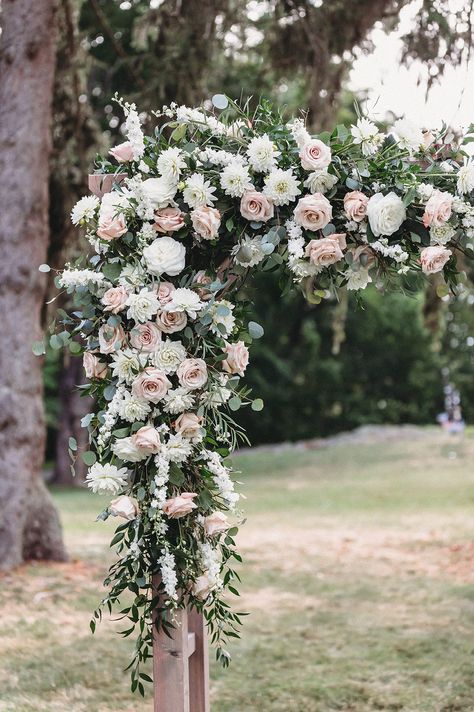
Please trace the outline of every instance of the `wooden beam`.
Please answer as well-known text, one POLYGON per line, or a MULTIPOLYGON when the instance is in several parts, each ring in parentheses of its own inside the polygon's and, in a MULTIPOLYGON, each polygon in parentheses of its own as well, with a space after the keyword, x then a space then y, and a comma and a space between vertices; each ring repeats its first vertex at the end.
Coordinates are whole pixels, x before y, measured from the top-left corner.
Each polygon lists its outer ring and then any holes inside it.
POLYGON ((170 637, 161 631, 154 631, 153 652, 154 706, 154 712, 191 712, 190 703, 188 652, 188 616, 186 610, 178 610, 173 617, 175 626, 170 637))
POLYGON ((188 630, 195 634, 195 652, 189 659, 189 684, 191 692, 191 703, 190 712, 210 712, 209 687, 209 661, 207 631, 204 616, 193 609, 188 610, 188 630))

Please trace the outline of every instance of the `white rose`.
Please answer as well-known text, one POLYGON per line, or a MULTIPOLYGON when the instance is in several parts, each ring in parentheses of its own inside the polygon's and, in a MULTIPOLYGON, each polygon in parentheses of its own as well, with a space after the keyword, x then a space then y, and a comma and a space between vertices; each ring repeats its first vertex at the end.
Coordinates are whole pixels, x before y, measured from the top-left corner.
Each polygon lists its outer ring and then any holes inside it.
POLYGON ((163 236, 155 240, 142 251, 148 272, 153 275, 160 276, 165 273, 171 276, 176 276, 185 268, 185 257, 186 251, 184 246, 176 240, 168 236, 163 236))
POLYGON ((369 199, 367 207, 367 214, 372 231, 375 236, 385 235, 387 236, 391 235, 399 229, 406 217, 406 212, 405 207, 401 199, 393 191, 384 196, 382 193, 377 193, 369 199))
POLYGON ((117 457, 123 461, 130 462, 138 462, 142 460, 146 457, 146 453, 140 450, 135 443, 132 437, 125 437, 116 440, 112 446, 112 450, 117 457))
POLYGON ((164 177, 160 177, 156 178, 150 178, 142 182, 142 189, 147 198, 150 200, 155 210, 167 207, 172 202, 177 190, 177 186, 164 177))

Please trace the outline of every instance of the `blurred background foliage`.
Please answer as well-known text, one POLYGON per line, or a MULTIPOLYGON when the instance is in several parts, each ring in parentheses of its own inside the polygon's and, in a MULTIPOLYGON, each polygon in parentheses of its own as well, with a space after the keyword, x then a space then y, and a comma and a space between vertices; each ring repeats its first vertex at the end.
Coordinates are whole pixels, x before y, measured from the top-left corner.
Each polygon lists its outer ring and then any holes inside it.
MULTIPOLYGON (((145 112, 169 102, 199 104, 217 92, 240 98, 267 96, 291 114, 308 108, 308 122, 314 130, 354 120, 353 97, 346 87, 347 72, 356 52, 371 50, 370 31, 377 26, 392 31, 407 0, 194 0, 60 0, 58 7, 59 34, 54 103, 54 146, 51 175, 51 239, 49 263, 57 267, 85 248, 68 222, 69 211, 76 200, 87 192, 87 174, 96 152, 107 150, 120 136, 121 118, 110 98, 117 92, 145 112)), ((474 382, 472 378, 474 335, 473 298, 467 288, 459 300, 441 301, 430 284, 412 290, 411 298, 368 290, 358 302, 354 295, 343 295, 340 303, 306 304, 298 293, 282 296, 275 274, 261 274, 250 291, 256 319, 265 326, 266 336, 253 346, 247 381, 267 405, 262 413, 240 412, 253 444, 322 436, 367 423, 431 423, 443 406, 442 368, 450 367, 450 377, 461 391, 466 419, 474 417, 474 382)), ((449 66, 469 57, 472 40, 469 4, 422 0, 416 22, 403 39, 403 63, 419 59, 428 64, 431 82, 449 66)), ((69 387, 82 378, 76 364, 48 351, 44 373, 48 427, 48 461, 55 461, 54 480, 70 483, 66 442, 70 434, 78 437, 79 417, 90 408, 69 387)))

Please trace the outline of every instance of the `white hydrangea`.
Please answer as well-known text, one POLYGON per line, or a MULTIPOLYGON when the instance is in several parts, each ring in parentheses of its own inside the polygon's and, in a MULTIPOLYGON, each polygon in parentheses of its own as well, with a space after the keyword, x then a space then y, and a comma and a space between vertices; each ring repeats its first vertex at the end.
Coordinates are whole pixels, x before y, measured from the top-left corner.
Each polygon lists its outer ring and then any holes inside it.
POLYGON ((125 468, 118 469, 115 465, 95 463, 89 470, 86 477, 86 482, 88 486, 94 494, 105 495, 114 495, 119 493, 127 483, 128 470, 125 468))
POLYGON ((298 184, 298 180, 291 169, 284 170, 282 169, 273 169, 265 179, 265 186, 262 192, 276 205, 286 205, 293 201, 301 192, 298 184))
POLYGON ((64 288, 70 289, 68 288, 86 287, 91 284, 104 285, 106 282, 104 275, 89 269, 85 269, 81 270, 77 269, 65 269, 59 277, 59 285, 64 288))
POLYGON ((468 159, 470 160, 465 159, 464 165, 459 168, 457 176, 457 189, 460 194, 465 194, 474 191, 474 159, 468 159))
POLYGON ((99 206, 100 201, 96 196, 90 195, 92 196, 85 196, 78 201, 74 206, 71 212, 71 220, 74 225, 77 225, 89 222, 96 217, 96 212, 99 206))
POLYGON ((146 364, 147 356, 143 354, 136 353, 129 349, 113 353, 113 362, 111 366, 113 375, 118 378, 119 383, 124 382, 128 384, 131 384, 138 373, 146 364))
POLYGON ((160 175, 173 182, 177 183, 182 170, 187 167, 181 150, 176 147, 171 147, 161 152, 157 160, 157 168, 160 175))
POLYGON ((430 227, 430 236, 431 244, 436 245, 446 245, 454 236, 456 231, 453 226, 449 224, 445 224, 437 227, 430 227))
POLYGON ((424 144, 423 133, 420 127, 409 120, 405 118, 406 119, 400 119, 396 121, 393 127, 393 133, 399 145, 411 152, 417 152, 424 144))
POLYGON ((366 118, 359 118, 356 125, 352 125, 351 132, 354 144, 360 144, 363 155, 368 156, 374 155, 379 149, 383 141, 383 137, 375 123, 366 118))
POLYGON ((178 312, 186 312, 192 319, 196 318, 197 314, 205 305, 200 299, 198 294, 191 289, 182 287, 174 290, 171 295, 171 300, 165 307, 165 311, 178 312))
POLYGON ((179 387, 168 391, 164 398, 164 411, 173 415, 184 412, 192 408, 194 404, 195 398, 193 394, 183 387, 179 387))
POLYGON ((367 269, 352 269, 344 274, 347 278, 347 282, 346 289, 354 291, 365 289, 372 280, 367 269))
POLYGON ((213 195, 217 189, 212 186, 210 182, 205 180, 204 176, 201 174, 195 173, 186 181, 186 185, 183 192, 183 200, 192 208, 197 208, 206 205, 211 205, 218 199, 213 195))
POLYGON ((168 339, 159 344, 156 350, 151 356, 152 361, 157 368, 159 368, 167 374, 175 373, 180 364, 187 356, 186 350, 181 341, 172 341, 168 339))
POLYGON ((147 401, 135 396, 128 391, 125 391, 119 406, 119 413, 120 417, 128 422, 134 422, 144 420, 150 411, 150 403, 147 401))
POLYGON ((313 172, 309 175, 304 184, 313 194, 317 192, 323 193, 323 194, 331 190, 338 181, 337 177, 329 173, 325 169, 313 172))
POLYGON ((128 298, 126 303, 128 307, 127 314, 128 318, 141 323, 149 321, 158 311, 160 308, 160 303, 156 292, 150 291, 145 287, 140 290, 139 294, 131 294, 128 298))
POLYGON ((280 154, 280 153, 266 133, 264 135, 253 138, 250 142, 247 149, 247 154, 250 165, 254 171, 266 173, 275 167, 277 158, 280 154))
POLYGON ((252 181, 251 183, 248 167, 236 162, 232 162, 223 168, 220 178, 220 183, 222 188, 226 194, 232 197, 241 197, 245 191, 253 188, 252 181))

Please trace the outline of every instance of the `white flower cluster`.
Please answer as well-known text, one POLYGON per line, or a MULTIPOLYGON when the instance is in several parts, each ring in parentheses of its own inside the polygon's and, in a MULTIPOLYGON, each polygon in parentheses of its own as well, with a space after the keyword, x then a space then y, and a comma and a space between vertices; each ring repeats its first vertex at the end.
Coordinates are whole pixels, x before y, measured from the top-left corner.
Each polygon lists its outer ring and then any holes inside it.
POLYGON ((235 492, 234 484, 229 475, 230 470, 223 465, 220 454, 204 449, 201 456, 205 459, 207 467, 213 475, 214 482, 222 498, 230 509, 234 509, 239 499, 239 494, 235 492))
POLYGON ((403 250, 403 248, 399 244, 389 245, 387 238, 382 238, 372 243, 370 247, 384 256, 392 259, 398 263, 402 263, 406 261, 409 256, 407 252, 403 250))
POLYGON ((158 560, 158 564, 160 568, 161 576, 165 591, 167 596, 170 601, 174 601, 178 599, 177 590, 178 581, 176 571, 176 564, 174 556, 166 549, 158 560))
POLYGON ((125 104, 124 107, 126 118, 124 130, 126 136, 133 148, 133 156, 134 160, 139 160, 143 155, 145 151, 144 135, 141 129, 141 124, 139 116, 136 110, 136 106, 133 104, 125 104))
POLYGON ((92 284, 103 285, 107 282, 103 274, 89 269, 65 269, 59 278, 59 285, 64 288, 73 289, 80 287, 86 287, 92 284))

